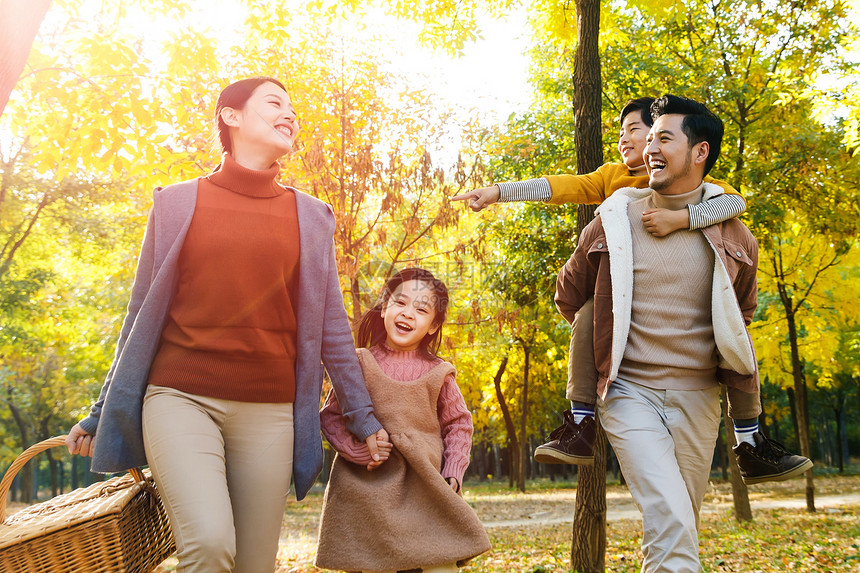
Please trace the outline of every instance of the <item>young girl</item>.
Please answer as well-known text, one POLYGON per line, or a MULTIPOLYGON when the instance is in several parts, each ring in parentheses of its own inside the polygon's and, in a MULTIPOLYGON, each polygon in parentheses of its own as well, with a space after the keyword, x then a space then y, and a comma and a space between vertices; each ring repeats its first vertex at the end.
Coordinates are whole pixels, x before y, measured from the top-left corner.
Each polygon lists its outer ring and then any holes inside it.
POLYGON ((472 431, 471 417, 455 381, 455 367, 436 356, 448 305, 448 289, 428 271, 410 267, 388 279, 379 302, 361 318, 358 334, 358 357, 377 416, 390 435, 390 442, 379 442, 380 461, 372 460, 366 445, 353 438, 346 429, 337 394, 331 391, 321 412, 322 431, 337 452, 323 506, 316 563, 319 567, 352 571, 396 571, 453 572, 466 561, 489 549, 490 542, 477 516, 459 494, 470 451, 472 431))

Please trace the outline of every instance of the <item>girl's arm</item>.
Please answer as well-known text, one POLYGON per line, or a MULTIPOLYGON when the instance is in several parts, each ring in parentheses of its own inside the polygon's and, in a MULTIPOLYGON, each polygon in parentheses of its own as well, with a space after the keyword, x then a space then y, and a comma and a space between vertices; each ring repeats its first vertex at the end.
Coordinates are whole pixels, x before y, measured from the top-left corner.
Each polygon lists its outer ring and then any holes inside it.
POLYGON ((350 462, 366 466, 373 461, 368 447, 366 443, 357 439, 348 429, 335 392, 332 388, 328 394, 324 405, 320 413, 321 428, 324 435, 334 449, 350 462))
POLYGON ((464 474, 468 466, 473 432, 472 418, 457 384, 454 373, 448 375, 443 383, 437 402, 437 414, 439 419, 443 444, 443 451, 441 475, 447 480, 456 479, 456 491, 460 491, 464 474))

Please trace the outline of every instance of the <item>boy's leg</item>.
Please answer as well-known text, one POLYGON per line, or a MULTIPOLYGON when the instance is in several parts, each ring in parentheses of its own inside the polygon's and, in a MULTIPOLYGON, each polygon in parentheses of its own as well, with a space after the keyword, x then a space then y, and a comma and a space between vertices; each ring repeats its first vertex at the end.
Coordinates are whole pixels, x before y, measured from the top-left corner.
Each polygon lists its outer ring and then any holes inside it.
POLYGON ((566 394, 572 405, 571 410, 563 413, 563 423, 550 434, 549 441, 535 449, 534 459, 540 463, 593 465, 593 449, 596 436, 596 423, 594 419, 594 404, 596 399, 598 375, 595 364, 593 348, 593 335, 594 303, 592 298, 578 311, 572 325, 572 329, 568 365, 568 382, 566 394))
POLYGON ((764 436, 758 429, 758 416, 761 412, 760 394, 744 392, 732 387, 727 387, 728 407, 729 415, 733 420, 737 445, 733 446, 744 483, 749 485, 764 482, 785 480, 802 474, 813 466, 812 461, 805 457, 792 454, 781 444, 764 436))

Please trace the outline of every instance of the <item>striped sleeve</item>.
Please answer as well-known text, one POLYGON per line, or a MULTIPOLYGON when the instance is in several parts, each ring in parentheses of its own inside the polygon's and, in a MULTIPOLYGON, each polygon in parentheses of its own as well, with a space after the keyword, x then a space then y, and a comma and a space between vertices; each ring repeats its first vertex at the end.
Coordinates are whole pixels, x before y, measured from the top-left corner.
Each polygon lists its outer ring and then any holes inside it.
POLYGON ((552 196, 552 191, 547 178, 537 178, 522 181, 497 183, 500 190, 499 202, 528 201, 548 201, 552 196))
POLYGON ((733 194, 722 194, 701 203, 688 205, 690 224, 690 230, 700 229, 738 216, 744 212, 746 208, 746 203, 742 196, 733 194))

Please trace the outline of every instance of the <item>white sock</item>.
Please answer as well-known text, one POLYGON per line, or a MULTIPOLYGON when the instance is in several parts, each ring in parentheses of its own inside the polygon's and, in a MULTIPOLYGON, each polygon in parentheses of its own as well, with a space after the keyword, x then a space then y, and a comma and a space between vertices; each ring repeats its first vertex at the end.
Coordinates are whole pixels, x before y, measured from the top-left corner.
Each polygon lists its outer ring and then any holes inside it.
POLYGON ((574 422, 577 424, 581 423, 585 417, 594 417, 594 409, 580 408, 572 408, 571 411, 574 417, 574 422))
POLYGON ((735 424, 734 429, 737 445, 744 441, 754 447, 756 446, 753 436, 759 429, 758 423, 757 422, 752 425, 739 426, 735 424))

